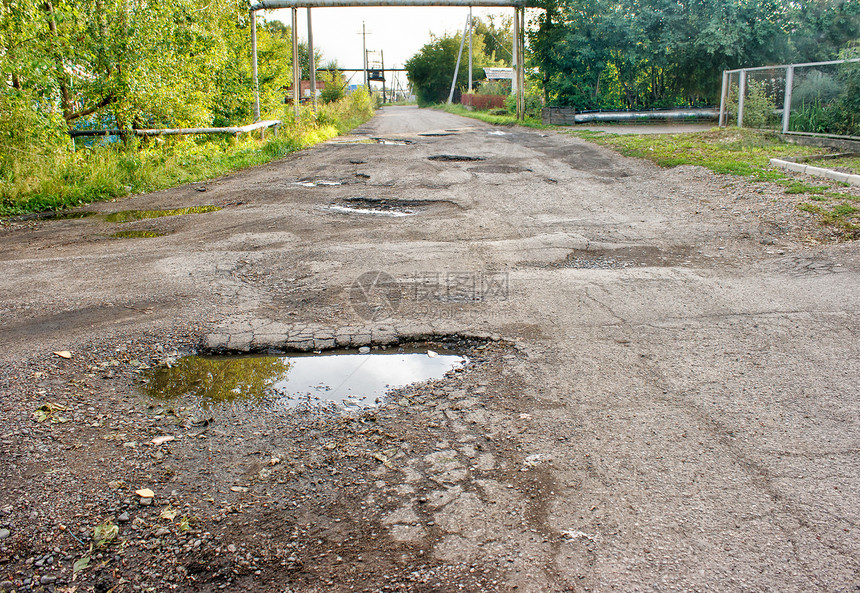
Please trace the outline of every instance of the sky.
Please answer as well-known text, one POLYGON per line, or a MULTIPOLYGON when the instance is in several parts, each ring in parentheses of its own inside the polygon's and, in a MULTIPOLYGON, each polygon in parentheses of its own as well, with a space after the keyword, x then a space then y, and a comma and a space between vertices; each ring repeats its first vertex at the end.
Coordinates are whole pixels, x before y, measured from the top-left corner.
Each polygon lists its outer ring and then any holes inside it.
MULTIPOLYGON (((404 63, 430 41, 431 32, 437 36, 463 31, 468 15, 468 7, 346 7, 342 8, 313 8, 312 13, 314 45, 322 51, 325 61, 336 59, 341 68, 362 68, 362 21, 368 32, 366 40, 368 50, 382 51, 386 68, 402 68, 404 63)), ((281 20, 289 26, 292 18, 290 9, 263 11, 266 20, 281 20)), ((490 14, 513 15, 513 9, 477 8, 473 9, 473 16, 480 17, 490 14)), ((298 13, 300 39, 307 40, 307 12, 303 7, 298 13)), ((363 83, 363 75, 359 71, 352 79, 352 83, 363 83)), ((401 75, 401 84, 405 85, 405 75, 401 75)), ((353 73, 346 73, 347 79, 353 73)))

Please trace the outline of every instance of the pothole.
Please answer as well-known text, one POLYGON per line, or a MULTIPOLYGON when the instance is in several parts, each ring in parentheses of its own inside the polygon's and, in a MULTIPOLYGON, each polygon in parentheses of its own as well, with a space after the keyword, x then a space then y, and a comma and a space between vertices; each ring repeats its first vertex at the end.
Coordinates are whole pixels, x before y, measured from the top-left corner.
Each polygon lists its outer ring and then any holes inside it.
POLYGON ((330 211, 351 214, 360 214, 397 217, 411 216, 420 213, 429 202, 417 200, 404 200, 389 198, 375 198, 359 196, 346 198, 325 208, 330 211))
POLYGON ((401 139, 393 139, 377 137, 374 137, 370 139, 378 144, 387 145, 410 145, 415 143, 411 140, 401 139))
POLYGON ((428 160, 448 162, 469 162, 486 160, 486 158, 478 156, 458 155, 443 154, 439 155, 434 155, 427 157, 428 160))
POLYGON ((441 137, 457 135, 457 132, 429 132, 427 133, 419 133, 418 136, 427 137, 441 137))
POLYGON ((293 185, 297 185, 303 187, 334 186, 338 186, 343 185, 343 181, 325 180, 302 180, 298 181, 292 182, 293 185))
POLYGON ((533 170, 523 167, 508 165, 481 165, 466 169, 470 172, 479 173, 502 174, 512 174, 526 172, 530 172, 533 170))
POLYGON ((199 214, 213 212, 221 210, 223 208, 212 205, 205 205, 203 206, 195 206, 175 209, 153 210, 134 210, 120 211, 108 214, 105 218, 106 222, 120 223, 171 216, 191 214, 199 214))
POLYGON ((570 252, 565 260, 552 264, 551 267, 562 268, 587 269, 620 269, 634 267, 663 267, 691 263, 689 256, 689 249, 682 247, 666 250, 649 246, 636 246, 602 250, 574 250, 570 252))
POLYGON ((431 344, 386 350, 332 351, 315 354, 296 354, 277 356, 246 355, 226 356, 189 355, 149 371, 144 388, 146 395, 158 400, 179 400, 205 408, 229 404, 242 404, 265 409, 326 408, 342 411, 359 410, 380 405, 391 390, 441 377, 468 364, 469 357, 431 344))

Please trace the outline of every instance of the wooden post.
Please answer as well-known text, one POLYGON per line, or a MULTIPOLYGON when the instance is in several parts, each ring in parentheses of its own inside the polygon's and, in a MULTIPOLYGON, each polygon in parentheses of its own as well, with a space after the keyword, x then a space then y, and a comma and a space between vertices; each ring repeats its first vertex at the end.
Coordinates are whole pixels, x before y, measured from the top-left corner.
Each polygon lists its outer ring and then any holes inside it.
POLYGON ((260 120, 260 101, 259 92, 258 69, 257 46, 256 23, 256 14, 254 10, 250 10, 251 26, 252 56, 252 72, 254 91, 254 121, 256 122, 260 120))
POLYGON ((293 92, 294 114, 297 119, 300 111, 300 75, 299 58, 297 28, 298 26, 297 8, 292 8, 292 48, 293 60, 292 64, 293 72, 293 92))
POLYGON ((794 73, 794 66, 788 66, 786 73, 785 91, 784 106, 782 126, 782 130, 783 134, 788 133, 790 124, 790 114, 791 108, 794 73))
POLYGON ((309 56, 309 75, 311 100, 313 109, 316 110, 317 105, 316 90, 316 73, 312 26, 311 9, 309 6, 307 9, 308 46, 309 56))

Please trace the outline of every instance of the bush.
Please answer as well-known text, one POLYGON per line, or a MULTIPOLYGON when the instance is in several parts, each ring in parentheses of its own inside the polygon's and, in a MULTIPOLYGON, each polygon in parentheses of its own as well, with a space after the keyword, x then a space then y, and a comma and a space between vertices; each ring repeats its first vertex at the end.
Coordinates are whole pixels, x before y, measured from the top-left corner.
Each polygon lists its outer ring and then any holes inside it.
MULTIPOLYGON (((765 129, 777 127, 779 120, 775 103, 768 95, 766 85, 759 81, 748 79, 746 83, 746 96, 744 102, 743 127, 758 129, 765 129)), ((738 101, 738 87, 732 87, 727 103, 729 112, 737 113, 739 108, 738 101)))

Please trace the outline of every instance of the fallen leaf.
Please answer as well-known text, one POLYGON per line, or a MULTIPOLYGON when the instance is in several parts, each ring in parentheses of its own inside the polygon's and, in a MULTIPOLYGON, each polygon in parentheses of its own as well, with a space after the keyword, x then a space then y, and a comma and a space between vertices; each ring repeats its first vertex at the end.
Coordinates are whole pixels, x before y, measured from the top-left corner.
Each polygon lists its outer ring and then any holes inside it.
POLYGON ((174 441, 175 437, 171 435, 164 435, 162 436, 156 437, 151 440, 151 444, 158 446, 168 442, 174 441))
POLYGON ((165 519, 170 521, 174 520, 177 514, 176 510, 169 506, 162 510, 161 515, 160 513, 160 518, 165 519))
POLYGON ((106 522, 95 527, 93 533, 93 540, 95 541, 96 547, 103 547, 113 542, 113 541, 117 536, 119 532, 118 526, 109 521, 106 522))
POLYGON ((393 466, 388 457, 382 453, 374 453, 373 458, 379 461, 386 467, 390 469, 394 467, 393 466))
POLYGON ((134 493, 142 498, 153 498, 155 493, 150 489, 148 488, 145 488, 134 491, 136 492, 134 493))
POLYGON ((72 353, 69 351, 64 350, 62 351, 56 351, 52 353, 64 359, 68 359, 72 358, 72 353))
POLYGON ((59 415, 59 412, 66 410, 66 407, 58 404, 50 403, 45 403, 37 408, 33 413, 33 418, 39 423, 49 420, 53 423, 63 423, 68 422, 68 419, 59 415))
POLYGON ((90 556, 85 556, 75 561, 73 565, 73 569, 74 573, 78 573, 88 567, 90 562, 90 556))

